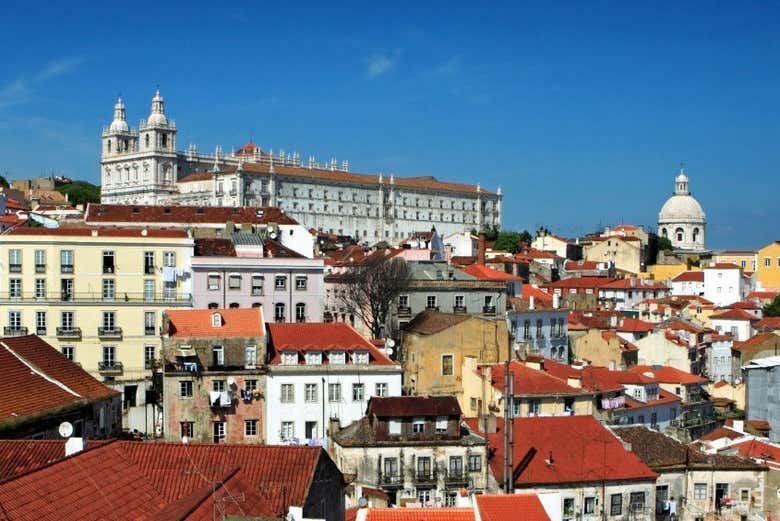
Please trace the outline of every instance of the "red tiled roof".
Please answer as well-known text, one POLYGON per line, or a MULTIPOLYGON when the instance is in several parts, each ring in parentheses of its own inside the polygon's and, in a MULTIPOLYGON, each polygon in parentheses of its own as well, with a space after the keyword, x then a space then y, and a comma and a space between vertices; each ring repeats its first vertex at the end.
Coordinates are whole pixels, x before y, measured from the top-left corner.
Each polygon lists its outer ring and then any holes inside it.
POLYGON ((194 250, 195 256, 236 256, 236 253, 234 245, 231 239, 221 238, 202 238, 194 240, 195 246, 194 250))
POLYGON ((524 521, 551 521, 537 494, 507 494, 505 495, 475 495, 476 506, 479 512, 481 521, 511 521, 520 519, 524 521))
POLYGON ((780 447, 775 444, 771 444, 754 438, 743 442, 733 444, 728 448, 737 448, 739 455, 751 458, 776 470, 780 470, 780 447))
POLYGON ((361 508, 356 506, 356 507, 349 508, 345 510, 345 514, 344 521, 356 521, 358 512, 361 508))
POLYGON ((396 365, 385 353, 359 334, 356 330, 346 323, 269 323, 267 327, 269 332, 269 347, 273 353, 270 365, 276 365, 281 363, 281 351, 343 351, 347 352, 362 351, 368 351, 371 365, 396 365))
POLYGON ((111 223, 115 224, 136 223, 177 224, 195 226, 202 224, 218 224, 223 225, 229 221, 236 223, 295 225, 297 222, 278 208, 272 207, 261 208, 247 207, 231 207, 189 206, 115 205, 90 203, 87 207, 84 218, 86 223, 111 223))
POLYGON ((675 368, 666 366, 658 367, 643 365, 638 365, 627 370, 637 374, 650 375, 660 383, 675 384, 702 384, 707 383, 707 379, 675 368))
POLYGON ((521 290, 523 299, 529 300, 532 295, 535 299, 535 301, 544 302, 551 304, 553 303, 553 297, 552 295, 537 287, 535 287, 529 284, 523 284, 521 290))
POLYGON ((570 278, 544 284, 543 287, 550 288, 600 288, 618 279, 606 277, 573 277, 570 278))
POLYGON ((611 370, 605 367, 593 366, 586 366, 580 369, 567 365, 558 363, 551 360, 545 359, 544 364, 545 371, 561 378, 568 378, 569 376, 580 377, 582 380, 582 385, 584 389, 601 392, 619 391, 624 389, 623 384, 640 384, 655 383, 653 379, 619 370, 611 370))
POLYGON ((696 271, 684 271, 672 279, 673 282, 704 282, 704 272, 700 270, 696 271))
POLYGON ((474 264, 462 267, 460 270, 480 280, 491 280, 512 282, 513 281, 522 281, 522 278, 516 276, 511 274, 493 269, 482 265, 474 264))
POLYGON ((663 325, 663 328, 668 330, 675 331, 684 331, 696 334, 703 333, 705 329, 697 327, 690 323, 677 319, 673 319, 663 325))
POLYGON ((172 337, 214 337, 223 338, 246 337, 260 337, 265 335, 265 329, 262 308, 232 308, 230 309, 211 309, 167 310, 166 313, 169 319, 169 329, 168 334, 172 337), (220 326, 214 328, 212 321, 214 313, 221 315, 220 326))
POLYGON ((771 431, 771 426, 767 420, 748 420, 746 423, 747 426, 752 428, 758 431, 771 431))
MULTIPOLYGON (((566 379, 554 376, 546 371, 531 368, 518 361, 511 361, 510 370, 513 376, 513 394, 519 396, 536 396, 563 395, 570 396, 582 394, 587 394, 587 390, 569 386, 566 379)), ((504 379, 504 364, 491 365, 491 380, 494 387, 503 393, 504 379)))
POLYGON ((733 309, 754 310, 758 310, 762 308, 753 302, 741 302, 737 301, 739 302, 734 302, 728 305, 722 306, 723 309, 733 309))
POLYGON ((461 409, 456 398, 450 395, 443 395, 439 396, 411 396, 389 397, 372 397, 369 401, 366 416, 375 415, 379 417, 437 416, 461 416, 461 409))
MULTIPOLYGON (((625 450, 622 443, 592 416, 566 416, 558 417, 514 418, 514 439, 513 464, 515 486, 527 487, 537 485, 632 480, 654 481, 657 475, 634 454, 625 450)), ((497 422, 498 432, 491 434, 481 434, 488 438, 491 451, 490 466, 496 479, 501 481, 503 477, 503 418, 498 418, 497 422)), ((473 430, 478 431, 478 419, 468 419, 467 423, 473 430)))
POLYGON ((756 316, 741 309, 730 309, 720 312, 714 313, 710 316, 710 320, 724 319, 727 320, 757 321, 759 320, 756 316))
POLYGON ((736 431, 725 427, 719 427, 704 435, 699 438, 700 441, 713 441, 721 439, 726 438, 731 440, 740 438, 744 436, 744 434, 736 431))
POLYGON ((214 176, 213 172, 193 172, 179 179, 176 183, 183 183, 199 181, 211 180, 214 176))
MULTIPOLYGON (((65 450, 66 439, 50 440, 21 440, 0 440, 0 482, 62 460, 66 457, 65 450)), ((101 440, 87 440, 87 448, 92 448, 109 442, 101 440)))
POLYGON ((769 348, 769 344, 773 342, 775 347, 775 348, 780 347, 780 337, 773 332, 770 331, 757 334, 743 341, 735 341, 733 344, 733 349, 744 353, 758 348, 763 346, 769 348))
POLYGON ((132 228, 124 227, 120 228, 102 227, 62 227, 58 228, 30 227, 25 226, 13 228, 7 235, 45 236, 65 236, 70 237, 74 236, 117 237, 160 238, 186 238, 188 233, 184 230, 152 228, 132 228))
POLYGON ((662 389, 658 389, 659 395, 658 399, 645 402, 640 402, 634 399, 630 396, 626 394, 625 403, 627 409, 632 409, 632 410, 649 407, 652 407, 663 404, 667 404, 681 401, 680 397, 662 389))
POLYGON ((639 319, 626 317, 619 320, 617 330, 621 332, 640 332, 638 333, 649 332, 655 328, 654 324, 639 319))
POLYGON ((447 507, 425 508, 406 508, 369 508, 366 513, 365 521, 474 521, 475 517, 472 508, 455 508, 447 507))
POLYGON ((599 263, 595 261, 584 260, 574 261, 568 260, 565 262, 564 269, 567 271, 583 271, 596 270, 600 269, 599 267, 599 263))
POLYGON ((603 289, 622 289, 645 290, 669 290, 668 286, 660 282, 648 279, 641 279, 634 277, 629 277, 627 278, 614 280, 602 286, 603 289))
POLYGON ((603 331, 601 333, 603 339, 608 341, 612 340, 616 340, 619 344, 622 351, 638 351, 639 348, 636 345, 621 337, 613 330, 609 330, 603 331))
POLYGON ((780 329, 780 317, 765 317, 760 320, 754 324, 754 327, 759 328, 763 328, 780 329))
POLYGON ((756 291, 750 292, 747 296, 748 299, 758 299, 762 300, 769 299, 773 299, 780 295, 780 290, 768 290, 766 291, 756 291))
POLYGON ((0 426, 33 419, 57 411, 83 406, 93 401, 106 399, 120 394, 101 383, 40 338, 34 335, 10 337, 0 339, 0 365, 3 371, 0 380, 0 426))
POLYGON ((361 489, 361 494, 365 497, 372 497, 384 500, 389 502, 389 496, 384 490, 363 486, 361 489))
POLYGON ((740 267, 735 264, 731 263, 716 263, 710 266, 706 266, 702 269, 741 269, 740 267))

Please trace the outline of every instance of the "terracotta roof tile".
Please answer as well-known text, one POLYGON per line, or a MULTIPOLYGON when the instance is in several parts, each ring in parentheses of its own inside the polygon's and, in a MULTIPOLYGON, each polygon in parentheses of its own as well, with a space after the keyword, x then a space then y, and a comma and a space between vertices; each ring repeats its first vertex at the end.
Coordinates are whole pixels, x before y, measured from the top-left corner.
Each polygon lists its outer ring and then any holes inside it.
POLYGON ((481 265, 474 264, 462 267, 460 270, 480 280, 491 280, 512 282, 517 281, 522 281, 523 279, 514 275, 481 265))
POLYGON ((704 272, 700 270, 695 271, 684 271, 672 279, 673 282, 704 282, 704 272))
POLYGON ((379 417, 437 416, 462 416, 461 409, 455 397, 448 395, 441 396, 412 396, 390 397, 372 397, 369 401, 366 416, 375 415, 379 417))
POLYGON ((202 171, 204 172, 193 172, 179 179, 178 179, 177 183, 185 183, 190 182, 211 180, 215 177, 213 172, 202 171))
POLYGON ((618 279, 606 277, 573 277, 570 278, 544 284, 543 287, 548 288, 600 288, 618 279))
POLYGON ((740 267, 735 264, 731 263, 716 263, 710 266, 706 266, 702 269, 741 269, 740 267))
MULTIPOLYGON (((588 389, 577 388, 567 385, 567 379, 555 376, 543 370, 534 369, 518 361, 511 361, 510 366, 513 382, 513 394, 519 396, 541 396, 560 395, 571 396, 589 393, 588 389)), ((491 381, 494 388, 503 392, 504 380, 504 364, 491 365, 491 381)))
POLYGON ((668 366, 659 366, 638 365, 627 370, 633 373, 647 375, 661 383, 674 384, 703 384, 708 382, 708 379, 668 366))
POLYGON ((374 365, 396 365, 382 350, 377 348, 374 344, 363 337, 353 328, 349 325, 344 323, 269 323, 267 327, 269 332, 269 347, 272 352, 271 366, 281 364, 281 351, 288 351, 343 351, 349 353, 356 351, 365 351, 369 353, 369 364, 374 365))
POLYGON ((407 508, 369 508, 366 513, 365 521, 474 521, 475 517, 472 508, 452 508, 448 507, 428 508, 407 508))
POLYGON ((757 334, 744 341, 735 341, 733 344, 733 349, 743 353, 760 349, 761 348, 768 349, 773 346, 776 349, 780 348, 780 336, 771 331, 757 334))
POLYGON ((444 313, 431 310, 424 310, 418 314, 403 327, 405 332, 427 335, 438 333, 472 318, 470 315, 463 313, 456 314, 452 313, 444 313))
POLYGON ((115 205, 90 203, 87 207, 84 219, 88 224, 110 223, 120 225, 128 223, 141 224, 145 223, 189 225, 194 226, 201 224, 219 224, 223 225, 227 222, 255 224, 267 224, 274 223, 282 225, 293 225, 299 223, 278 208, 270 207, 263 208, 245 207, 180 206, 122 205, 115 205))
POLYGON ((187 238, 187 232, 183 230, 152 228, 143 228, 139 227, 135 228, 123 227, 119 228, 105 227, 69 227, 51 228, 22 226, 15 228, 6 233, 13 236, 19 235, 32 236, 79 236, 88 237, 92 236, 99 237, 126 237, 149 238, 187 238))
POLYGON ((756 316, 741 309, 727 309, 727 310, 719 312, 714 313, 709 316, 710 320, 716 320, 720 319, 727 320, 755 321, 760 320, 756 316))
MULTIPOLYGON (((0 440, 0 482, 65 459, 65 446, 66 440, 62 439, 52 440, 21 440, 0 440)), ((98 440, 86 440, 87 448, 92 448, 109 442, 108 441, 98 440)))
POLYGON ((520 519, 524 521, 550 521, 550 518, 540 500, 537 494, 508 494, 504 495, 475 495, 476 505, 479 512, 481 521, 511 521, 520 519))
MULTIPOLYGON (((516 418, 514 422, 514 485, 522 487, 545 485, 607 481, 640 480, 654 482, 657 475, 635 455, 624 449, 623 444, 592 416, 566 416, 556 417, 516 418)), ((492 453, 490 464, 494 476, 500 481, 503 476, 503 418, 498 418, 497 423, 498 431, 493 434, 486 434, 492 453)), ((468 419, 467 423, 473 430, 478 431, 477 419, 468 419)))
POLYGON ((265 335, 265 329, 262 308, 242 308, 230 309, 167 310, 166 313, 169 319, 169 329, 168 334, 172 337, 216 337, 220 338, 243 337, 261 337, 265 335), (220 314, 220 325, 216 327, 211 324, 214 314, 220 314))
POLYGON ((760 320, 754 324, 754 327, 759 328, 767 328, 776 330, 780 328, 780 317, 765 317, 760 320))

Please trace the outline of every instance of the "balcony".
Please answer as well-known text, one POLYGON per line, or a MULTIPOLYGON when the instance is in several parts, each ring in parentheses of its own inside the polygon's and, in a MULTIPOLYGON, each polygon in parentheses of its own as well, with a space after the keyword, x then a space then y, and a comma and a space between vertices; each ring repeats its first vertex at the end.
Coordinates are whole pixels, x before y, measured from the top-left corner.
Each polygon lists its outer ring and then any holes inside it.
POLYGON ((406 306, 399 306, 398 309, 398 315, 402 317, 408 317, 412 315, 412 311, 410 307, 406 306))
POLYGON ((67 340, 80 340, 82 336, 81 328, 75 327, 63 328, 65 327, 56 327, 56 334, 57 338, 67 340))
POLYGON ((190 305, 192 301, 191 295, 183 293, 174 294, 170 293, 152 294, 115 292, 113 296, 104 295, 102 291, 96 292, 74 292, 70 290, 58 290, 42 295, 37 295, 33 292, 0 292, 0 304, 12 302, 65 302, 97 304, 110 301, 116 304, 134 304, 138 303, 157 304, 190 305))
POLYGON ((22 265, 20 264, 10 264, 9 267, 9 272, 14 273, 21 273, 22 271, 22 265))
POLYGON ((98 327, 98 338, 106 340, 122 340, 122 329, 119 327, 105 328, 107 327, 98 327))
POLYGON ((275 322, 279 323, 283 323, 286 322, 286 317, 284 316, 275 316, 274 318, 275 322))
POLYGON ((483 315, 488 315, 495 316, 496 314, 496 307, 494 306, 483 306, 482 311, 483 315))
POLYGON ((60 268, 60 272, 63 273, 73 273, 74 271, 74 266, 71 264, 61 264, 60 268))
POLYGON ((22 336, 28 334, 28 327, 3 327, 4 336, 22 336))
POLYGON ((403 488, 403 476, 396 473, 390 474, 386 473, 382 473, 379 477, 379 486, 385 488, 403 488))
POLYGON ((449 485, 455 486, 456 485, 467 485, 469 480, 468 475, 463 469, 459 470, 448 470, 445 476, 445 481, 449 487, 449 485))
POLYGON ((454 313, 467 313, 467 307, 465 306, 459 306, 455 305, 453 309, 454 313))
POLYGON ((44 264, 36 264, 35 267, 35 272, 38 273, 45 273, 46 271, 46 265, 44 264))
POLYGON ((416 486, 436 486, 437 477, 435 472, 431 470, 421 471, 418 469, 413 476, 413 481, 416 486))
POLYGON ((154 275, 155 273, 155 267, 152 265, 146 265, 144 268, 144 274, 147 275, 154 275))
POLYGON ((144 331, 145 336, 155 336, 156 334, 156 327, 154 326, 145 326, 144 331))
POLYGON ((99 374, 106 376, 112 376, 121 375, 123 372, 123 364, 120 362, 114 362, 102 361, 98 363, 98 370, 99 374))
POLYGON ((306 321, 306 317, 303 317, 299 316, 297 317, 296 318, 296 323, 305 323, 306 321))
POLYGON ((426 308, 424 309, 431 311, 439 311, 439 306, 433 305, 426 305, 426 308))

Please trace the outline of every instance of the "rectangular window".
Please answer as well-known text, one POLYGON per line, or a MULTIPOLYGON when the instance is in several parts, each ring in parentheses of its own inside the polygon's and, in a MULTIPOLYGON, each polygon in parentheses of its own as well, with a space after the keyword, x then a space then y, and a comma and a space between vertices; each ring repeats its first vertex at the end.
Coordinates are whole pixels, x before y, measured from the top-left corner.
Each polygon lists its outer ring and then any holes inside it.
POLYGON ((523 339, 527 341, 530 337, 530 323, 529 319, 524 321, 523 332, 523 339))
POLYGON ((629 498, 629 506, 630 512, 635 513, 640 513, 644 510, 645 504, 645 492, 631 492, 629 498))
POLYGON ((221 279, 219 274, 208 274, 207 279, 207 284, 208 290, 214 291, 220 289, 220 285, 221 279))
POLYGON ((528 410, 529 416, 536 416, 540 414, 541 403, 541 399, 530 399, 528 403, 528 410))
POLYGON ((144 348, 144 358, 145 362, 151 362, 155 360, 156 354, 156 349, 154 345, 146 345, 144 348))
POLYGON ((399 420, 389 420, 388 425, 388 433, 392 435, 400 435, 402 431, 402 422, 399 420))
POLYGON ((365 385, 362 383, 353 383, 352 388, 352 397, 353 401, 363 401, 365 396, 365 385))
POLYGON ((456 295, 455 297, 455 301, 454 305, 456 310, 463 310, 465 307, 465 299, 464 295, 456 295))
POLYGON ((171 251, 163 251, 163 267, 175 267, 176 263, 176 257, 175 252, 171 251))
POLYGON ((35 315, 36 335, 41 336, 45 336, 47 333, 47 316, 45 311, 36 311, 35 315))
POLYGON ((441 434, 447 432, 448 428, 448 418, 445 416, 440 416, 436 418, 435 428, 435 432, 441 434))
POLYGON ((769 257, 765 257, 764 262, 765 267, 770 267, 771 265, 771 258, 769 257))
POLYGON ((295 435, 294 422, 290 421, 283 421, 281 423, 280 436, 283 441, 292 440, 295 435))
POLYGON ((251 281, 251 296, 262 296, 263 294, 264 281, 264 277, 260 275, 253 275, 251 281))
POLYGON ((115 259, 113 251, 104 251, 102 258, 102 272, 105 274, 111 274, 115 273, 115 259))
POLYGON ((155 272, 155 266, 154 262, 155 260, 155 256, 153 251, 147 251, 143 253, 143 273, 147 275, 153 275, 155 272))
POLYGON ((453 375, 453 360, 454 356, 449 354, 445 355, 442 355, 441 364, 442 369, 441 370, 441 374, 446 376, 449 375, 453 375))
POLYGON ((102 299, 105 301, 113 301, 115 297, 115 281, 112 279, 102 279, 102 299))
POLYGON ((596 504, 596 497, 586 497, 584 503, 584 514, 595 514, 596 504))
POLYGON ((36 250, 34 255, 35 259, 35 273, 45 273, 46 269, 46 259, 45 250, 36 250))
POLYGON ((152 311, 145 311, 144 314, 144 334, 147 336, 152 336, 156 334, 156 312, 152 311))
POLYGON ((426 297, 426 307, 429 309, 435 309, 437 305, 437 297, 433 295, 430 295, 426 297))
POLYGON ((305 421, 305 435, 306 439, 311 439, 317 436, 317 421, 305 421))
POLYGON ((346 361, 346 357, 344 352, 330 352, 328 356, 329 364, 334 365, 343 365, 346 361))
POLYGON ((275 284, 274 286, 276 290, 285 290, 287 285, 287 277, 285 276, 278 275, 276 276, 275 277, 275 284))
POLYGON ((468 462, 469 467, 469 471, 474 472, 481 471, 482 467, 482 455, 470 455, 468 462))
POLYGON ((72 346, 62 346, 61 351, 64 357, 71 361, 75 360, 74 359, 74 347, 72 346))
POLYGON ((353 363, 357 365, 365 365, 369 363, 369 356, 368 352, 362 351, 357 351, 353 353, 353 363))
POLYGON ((46 299, 46 279, 42 278, 36 278, 35 281, 35 299, 46 299))
POLYGON ((241 275, 237 274, 230 274, 228 278, 228 290, 240 290, 241 286, 241 275))
POLYGON ((322 354, 319 352, 306 352, 304 356, 306 365, 320 365, 322 362, 322 354))
POLYGON ((740 488, 740 502, 744 503, 748 503, 750 499, 750 489, 746 488, 742 488, 741 490, 740 488))
POLYGON ((307 277, 305 276, 296 276, 295 280, 296 286, 296 290, 306 290, 307 288, 307 277))
POLYGON ((245 369, 253 369, 256 367, 256 363, 257 347, 254 345, 246 345, 245 348, 245 369))
POLYGON ((105 331, 115 331, 116 327, 116 317, 115 312, 111 311, 102 312, 102 324, 105 331))
POLYGON ((294 394, 294 384, 281 384, 280 389, 281 389, 280 398, 281 403, 294 403, 295 399, 294 394))
POLYGON ((310 403, 314 403, 318 402, 318 385, 315 383, 306 383, 305 386, 305 402, 310 403))
POLYGON ((244 381, 244 390, 247 392, 252 392, 256 390, 257 388, 257 380, 253 379, 247 379, 245 380, 244 381))
POLYGON ((403 308, 404 309, 409 308, 409 296, 407 295, 403 295, 399 296, 399 305, 398 303, 399 308, 403 308))
POLYGON ((224 392, 226 387, 226 383, 225 380, 212 380, 212 390, 215 392, 224 392))
POLYGON ((103 346, 103 355, 102 362, 104 366, 109 368, 114 366, 116 362, 116 354, 114 346, 103 346))
POLYGON ((72 250, 60 250, 60 273, 73 273, 74 269, 74 256, 72 250))
POLYGON ((244 433, 245 437, 256 437, 258 434, 258 419, 249 419, 244 421, 244 433))
POLYGON ((144 279, 143 286, 144 296, 144 300, 148 302, 153 302, 155 298, 155 280, 151 279, 144 279))
POLYGON ((216 421, 212 423, 213 429, 213 443, 220 443, 224 441, 225 437, 225 421, 216 421))
POLYGON ((17 331, 21 329, 21 311, 8 311, 8 322, 9 328, 13 331, 17 331))
POLYGON ((379 397, 383 397, 387 396, 388 387, 387 383, 376 383, 375 386, 375 396, 379 397))
POLYGON ((424 433, 425 421, 423 418, 414 418, 412 422, 412 432, 418 434, 424 433))
POLYGON ((60 315, 60 326, 63 330, 68 331, 73 330, 75 324, 74 313, 73 311, 63 311, 60 315))
POLYGON ((623 499, 622 494, 612 494, 610 497, 610 515, 615 516, 622 515, 622 503, 623 499))
POLYGON ((543 337, 542 331, 542 327, 543 323, 542 320, 537 320, 536 323, 536 338, 538 339, 543 337))
POLYGON ((20 273, 22 270, 22 249, 9 249, 9 272, 16 273, 20 273))
POLYGON ((224 351, 224 347, 220 345, 212 346, 212 366, 219 367, 224 366, 225 362, 225 358, 224 357, 225 353, 224 351))
POLYGON ((190 421, 181 421, 180 424, 180 434, 181 438, 187 437, 191 439, 194 435, 194 422, 190 421))
POLYGON ((74 282, 73 279, 61 279, 61 300, 66 301, 72 301, 74 296, 73 287, 74 282))
POLYGON ((19 299, 22 295, 22 283, 21 279, 17 278, 10 278, 9 281, 9 298, 15 298, 19 299))
POLYGON ((563 498, 563 515, 564 519, 569 519, 573 518, 574 514, 574 498, 563 498))
POLYGON ((707 500, 707 483, 694 483, 694 500, 703 501, 707 500))
POLYGON ((341 387, 341 383, 329 383, 328 386, 328 398, 330 402, 340 402, 342 398, 341 387))

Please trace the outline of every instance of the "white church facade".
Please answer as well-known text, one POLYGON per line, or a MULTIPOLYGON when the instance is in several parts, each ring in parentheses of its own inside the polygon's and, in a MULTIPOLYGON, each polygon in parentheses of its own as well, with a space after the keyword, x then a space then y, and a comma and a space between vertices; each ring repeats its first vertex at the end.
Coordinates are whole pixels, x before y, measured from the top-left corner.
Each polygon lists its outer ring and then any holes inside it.
POLYGON ((670 239, 673 249, 688 252, 702 252, 706 250, 705 239, 706 216, 700 204, 691 194, 689 188, 689 180, 682 168, 675 180, 675 190, 673 194, 665 203, 659 212, 658 227, 658 235, 670 239))
POLYGON ((479 186, 440 181, 432 177, 405 177, 351 173, 346 162, 339 165, 333 159, 323 167, 312 158, 304 165, 297 154, 265 152, 252 143, 225 155, 218 146, 214 154, 201 154, 192 144, 184 153, 176 148, 176 124, 165 115, 163 99, 158 90, 153 99, 150 114, 135 130, 127 124, 125 106, 120 98, 115 105, 113 122, 103 130, 101 164, 102 202, 112 204, 222 206, 277 206, 304 226, 325 232, 346 235, 371 244, 381 240, 396 243, 416 232, 436 228, 441 235, 501 225, 502 197, 500 188, 494 193, 479 186))

